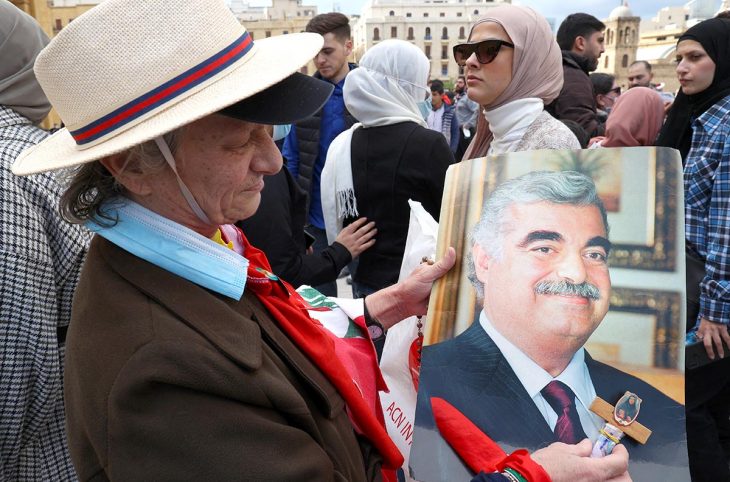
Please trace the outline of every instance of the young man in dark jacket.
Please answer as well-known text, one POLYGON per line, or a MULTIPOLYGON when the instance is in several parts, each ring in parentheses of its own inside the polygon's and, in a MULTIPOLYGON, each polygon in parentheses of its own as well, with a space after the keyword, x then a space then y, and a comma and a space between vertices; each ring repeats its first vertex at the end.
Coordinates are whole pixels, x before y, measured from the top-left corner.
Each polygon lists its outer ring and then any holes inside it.
MULTIPOLYGON (((318 33, 324 37, 324 45, 313 61, 318 70, 314 77, 333 83, 335 90, 322 109, 309 118, 297 123, 285 140, 282 155, 287 161, 286 165, 294 178, 307 193, 307 231, 316 238, 313 247, 316 254, 328 248, 321 203, 320 179, 329 146, 333 139, 356 122, 344 106, 343 89, 346 76, 355 65, 347 62, 353 47, 348 17, 340 13, 332 12, 313 17, 306 26, 306 31, 318 33)), ((335 281, 314 287, 322 293, 329 296, 337 296, 337 287, 335 281)))
POLYGON ((606 126, 598 120, 593 89, 589 74, 597 68, 599 59, 604 50, 604 35, 605 25, 598 19, 588 14, 582 13, 576 13, 568 16, 560 25, 557 35, 557 41, 563 53, 564 84, 559 96, 553 103, 548 106, 548 111, 557 119, 575 121, 585 129, 591 137, 602 135, 606 126))

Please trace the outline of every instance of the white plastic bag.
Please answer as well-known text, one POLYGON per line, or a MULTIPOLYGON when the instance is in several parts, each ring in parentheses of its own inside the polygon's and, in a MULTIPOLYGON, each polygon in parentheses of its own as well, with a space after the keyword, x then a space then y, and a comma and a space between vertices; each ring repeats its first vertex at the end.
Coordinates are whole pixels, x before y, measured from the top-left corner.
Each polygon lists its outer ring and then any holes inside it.
MULTIPOLYGON (((413 434, 417 391, 412 374, 412 368, 416 349, 415 344, 417 337, 417 317, 409 317, 388 330, 380 365, 382 374, 391 392, 380 394, 387 428, 389 434, 403 454, 405 462, 403 467, 407 480, 411 480, 408 476, 408 463, 413 434)), ((411 210, 408 234, 399 280, 406 278, 419 264, 424 256, 433 257, 436 249, 436 241, 438 230, 438 224, 419 202, 408 200, 411 210)))

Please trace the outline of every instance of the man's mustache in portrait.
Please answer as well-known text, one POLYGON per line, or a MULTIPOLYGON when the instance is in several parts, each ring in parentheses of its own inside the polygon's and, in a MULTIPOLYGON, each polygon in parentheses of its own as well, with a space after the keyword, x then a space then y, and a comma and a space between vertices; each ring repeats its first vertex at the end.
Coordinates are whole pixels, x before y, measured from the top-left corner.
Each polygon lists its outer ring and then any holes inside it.
POLYGON ((556 281, 550 281, 546 280, 540 282, 535 286, 534 290, 536 294, 547 295, 570 296, 579 296, 596 301, 600 299, 600 291, 597 287, 590 283, 584 282, 576 284, 566 280, 556 281))

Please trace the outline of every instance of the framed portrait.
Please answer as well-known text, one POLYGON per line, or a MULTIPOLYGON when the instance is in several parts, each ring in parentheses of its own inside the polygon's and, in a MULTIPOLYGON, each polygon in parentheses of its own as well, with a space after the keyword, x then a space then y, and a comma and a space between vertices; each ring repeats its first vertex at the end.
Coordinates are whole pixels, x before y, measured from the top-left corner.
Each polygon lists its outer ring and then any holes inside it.
POLYGON ((450 245, 456 250, 458 265, 434 285, 429 308, 425 344, 452 337, 466 329, 478 313, 477 294, 469 283, 465 282, 468 269, 467 253, 470 248, 468 241, 470 230, 479 220, 484 199, 501 182, 529 172, 543 170, 551 171, 570 170, 586 174, 594 180, 598 193, 606 208, 612 246, 609 261, 610 268, 645 271, 677 272, 682 254, 678 248, 678 221, 682 226, 681 170, 677 167, 680 162, 675 150, 666 148, 642 148, 601 149, 570 151, 537 151, 519 152, 457 163, 449 169, 443 198, 437 250, 440 257, 450 245))
POLYGON ((522 447, 533 451, 556 441, 575 443, 585 436, 597 443, 602 425, 611 421, 590 408, 595 400, 612 408, 628 393, 642 404, 641 415, 623 416, 621 425, 641 424, 651 434, 647 440, 627 436, 623 442, 630 454, 629 472, 634 480, 688 481, 684 419, 684 378, 681 355, 684 335, 684 274, 682 218, 681 162, 677 151, 662 148, 519 152, 462 162, 451 167, 447 175, 439 227, 437 258, 452 246, 457 254, 456 266, 433 286, 425 327, 413 441, 409 462, 415 481, 466 480, 470 473, 455 445, 445 439, 439 421, 453 424, 453 417, 436 417, 445 403, 508 452, 522 447), (559 408, 557 399, 572 401, 575 412, 569 429, 559 421, 566 407, 559 408))

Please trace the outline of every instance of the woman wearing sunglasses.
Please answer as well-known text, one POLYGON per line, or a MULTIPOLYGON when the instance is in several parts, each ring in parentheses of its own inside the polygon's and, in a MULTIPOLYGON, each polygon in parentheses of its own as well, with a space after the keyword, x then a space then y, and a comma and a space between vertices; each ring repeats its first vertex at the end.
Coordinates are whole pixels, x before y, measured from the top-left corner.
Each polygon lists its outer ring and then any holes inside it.
POLYGON ((473 26, 467 43, 456 45, 453 50, 456 62, 464 68, 469 98, 479 103, 485 115, 479 118, 475 136, 463 158, 468 159, 509 152, 542 149, 580 149, 580 143, 567 127, 544 111, 544 107, 557 97, 563 85, 562 59, 560 49, 546 20, 530 8, 506 5, 490 9, 485 17, 480 18, 473 26))

